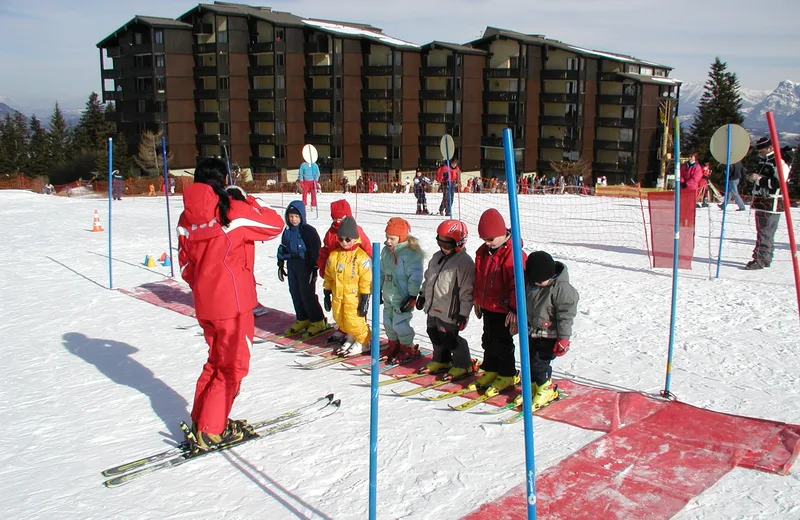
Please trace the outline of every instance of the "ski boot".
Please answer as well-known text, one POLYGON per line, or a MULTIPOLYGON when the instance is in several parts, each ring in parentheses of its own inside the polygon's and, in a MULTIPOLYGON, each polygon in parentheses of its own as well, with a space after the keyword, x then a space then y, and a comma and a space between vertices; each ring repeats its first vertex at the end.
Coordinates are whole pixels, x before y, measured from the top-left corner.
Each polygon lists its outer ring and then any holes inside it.
POLYGON ((247 425, 246 421, 237 420, 235 421, 229 419, 225 429, 221 434, 214 434, 201 431, 197 428, 197 424, 193 423, 191 432, 186 435, 188 440, 191 452, 206 451, 213 450, 219 445, 235 443, 240 441, 245 438, 247 425))
POLYGON ((519 375, 509 376, 498 376, 494 380, 490 386, 486 389, 485 394, 491 397, 498 395, 505 390, 516 386, 520 381, 519 375))
POLYGON ((327 338, 327 342, 343 344, 347 337, 347 335, 339 329, 337 329, 327 338))
POLYGON ((467 376, 475 372, 474 366, 471 366, 467 368, 455 367, 451 367, 442 379, 453 380, 467 376))
POLYGON ((558 392, 552 384, 552 380, 549 380, 541 385, 536 385, 537 387, 532 399, 532 405, 535 410, 544 406, 557 399, 559 396, 558 392))
POLYGON ((485 372, 480 377, 469 385, 468 388, 473 391, 489 387, 492 383, 497 377, 498 373, 496 372, 485 372))
POLYGON ((311 322, 307 328, 303 338, 307 339, 322 333, 327 329, 327 322, 325 318, 321 320, 316 322, 311 322))
POLYGON ((393 359, 396 355, 400 348, 400 342, 397 340, 389 340, 386 348, 381 355, 381 359, 388 361, 393 359))
POLYGON ((443 372, 451 368, 451 363, 446 361, 446 363, 434 361, 429 361, 423 370, 431 374, 443 372))
POLYGON ((392 358, 395 363, 401 363, 419 356, 420 354, 418 345, 413 344, 405 345, 400 344, 396 352, 392 358))
POLYGON ((298 320, 289 328, 283 333, 287 336, 297 334, 307 329, 311 324, 309 320, 298 320))

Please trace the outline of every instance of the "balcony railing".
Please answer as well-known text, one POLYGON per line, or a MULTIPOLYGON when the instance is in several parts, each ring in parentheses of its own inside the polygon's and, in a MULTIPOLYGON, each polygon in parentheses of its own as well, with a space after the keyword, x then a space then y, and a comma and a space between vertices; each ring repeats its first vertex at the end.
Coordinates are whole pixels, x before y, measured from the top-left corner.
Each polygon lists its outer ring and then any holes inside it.
POLYGON ((122 70, 118 69, 102 69, 101 76, 103 80, 110 79, 121 79, 122 75, 122 70))
POLYGON ((119 115, 121 122, 131 123, 152 122, 160 123, 166 121, 166 115, 158 112, 146 112, 142 113, 120 113, 119 115))
POLYGON ((151 43, 144 43, 140 44, 133 45, 128 47, 126 54, 130 55, 147 54, 152 54, 155 46, 151 43))
POLYGON ((540 125, 561 126, 577 126, 578 120, 576 116, 568 116, 540 116, 539 121, 540 125))
POLYGON ((102 94, 103 96, 103 101, 106 102, 113 101, 117 101, 119 100, 121 96, 121 92, 104 90, 102 94))
POLYGON ((542 79, 549 80, 575 80, 579 79, 580 75, 580 71, 576 70, 554 69, 545 69, 541 71, 541 75, 542 79))
POLYGON ((199 44, 193 44, 192 48, 195 55, 209 54, 217 54, 217 43, 201 43, 199 44))
POLYGON ((270 76, 274 75, 275 71, 275 67, 272 65, 251 65, 248 69, 249 75, 254 76, 270 76))
POLYGON ((361 143, 369 145, 399 145, 403 136, 397 135, 385 135, 365 134, 361 134, 361 143))
POLYGON ((598 95, 598 104, 623 105, 632 105, 636 103, 636 95, 598 95))
POLYGON ((313 111, 305 111, 305 120, 312 122, 329 122, 333 120, 333 112, 313 111))
POLYGON ((275 97, 275 93, 274 89, 248 89, 248 97, 251 99, 271 99, 275 97))
POLYGON ((276 144, 276 136, 273 134, 255 134, 251 133, 249 136, 249 142, 253 144, 276 144))
MULTIPOLYGON (((481 136, 481 146, 488 147, 494 147, 503 148, 503 137, 499 136, 481 136)), ((521 138, 513 139, 513 148, 523 148, 525 145, 525 140, 521 138)))
POLYGON ((428 66, 424 67, 421 67, 421 76, 426 77, 447 77, 455 75, 455 68, 451 66, 428 66))
POLYGON ((309 76, 331 75, 333 68, 331 65, 319 65, 317 66, 310 66, 306 69, 309 76))
POLYGON ((517 115, 512 116, 507 114, 483 114, 482 119, 484 124, 511 124, 517 122, 517 115))
POLYGON ((420 99, 425 100, 449 100, 454 98, 454 89, 423 89, 419 91, 420 99))
POLYGON ((391 76, 393 73, 393 65, 368 65, 362 67, 362 76, 391 76))
POLYGON ((250 120, 254 122, 271 122, 275 121, 276 117, 274 112, 268 111, 250 111, 250 120))
POLYGON ((422 135, 418 137, 419 141, 419 146, 439 146, 441 141, 442 137, 441 135, 432 135, 434 136, 426 135, 422 135))
POLYGON ((540 93, 540 98, 542 102, 557 103, 578 103, 578 94, 574 93, 540 93))
POLYGON ((517 68, 485 68, 484 71, 484 78, 519 78, 521 73, 521 69, 517 68))
POLYGON ((275 157, 250 156, 250 165, 253 166, 270 167, 274 168, 278 166, 280 159, 276 159, 275 157))
POLYGON ((619 81, 620 77, 618 72, 598 72, 598 81, 619 81))
POLYGON ((401 159, 388 159, 382 158, 380 159, 376 158, 362 157, 361 163, 362 169, 368 172, 372 169, 376 168, 383 169, 400 169, 401 165, 401 159))
POLYGON ((324 134, 305 134, 305 143, 316 144, 330 145, 333 140, 333 136, 324 134))
POLYGON ((423 122, 432 123, 453 123, 455 120, 455 114, 437 113, 419 113, 419 121, 423 122))
POLYGON ((635 127, 635 119, 631 118, 603 117, 598 117, 596 120, 598 126, 606 127, 619 128, 631 128, 635 127))
POLYGON ((195 122, 218 122, 220 119, 219 112, 195 112, 195 122))
POLYGON ((435 159, 420 157, 419 160, 419 168, 433 170, 438 168, 440 164, 441 159, 435 159))
POLYGON ((194 92, 195 99, 216 99, 218 96, 218 92, 216 88, 196 88, 194 92))
POLYGON ((270 41, 268 42, 257 42, 248 44, 248 52, 252 54, 265 53, 269 53, 274 52, 274 42, 270 41))
POLYGON ((634 171, 634 163, 631 161, 626 161, 622 162, 613 163, 595 162, 592 163, 592 167, 594 171, 598 171, 616 173, 630 173, 634 171))
POLYGON ((194 77, 206 77, 217 76, 217 68, 214 64, 214 66, 199 66, 194 68, 193 73, 194 77))
POLYGON ((106 53, 109 58, 119 58, 122 54, 122 52, 121 47, 117 46, 113 47, 110 47, 106 48, 106 53))
POLYGON ((363 99, 392 99, 394 96, 392 90, 386 89, 362 89, 361 93, 363 99))
POLYGON ((196 144, 201 145, 205 144, 208 145, 216 145, 220 144, 220 134, 196 134, 196 144))
POLYGON ((327 40, 323 41, 306 42, 304 48, 305 53, 310 54, 329 54, 330 50, 329 45, 327 40))
POLYGON ((540 148, 549 148, 570 149, 570 150, 578 148, 580 144, 579 140, 570 138, 539 138, 538 143, 540 148))
MULTIPOLYGON (((505 169, 505 159, 491 159, 481 158, 481 167, 484 169, 505 169)), ((523 170, 521 162, 515 162, 515 167, 517 172, 522 172, 523 170)))
POLYGON ((309 99, 328 99, 332 98, 333 94, 333 89, 327 88, 321 89, 305 89, 305 97, 309 99))
POLYGON ((634 143, 631 141, 624 141, 602 140, 594 140, 594 147, 597 149, 611 150, 622 151, 633 151, 634 147, 634 143))
POLYGON ((520 93, 516 92, 502 91, 484 91, 484 100, 489 101, 518 101, 520 98, 520 93))
POLYGON ((361 115, 362 122, 393 122, 393 114, 390 112, 362 112, 361 115))

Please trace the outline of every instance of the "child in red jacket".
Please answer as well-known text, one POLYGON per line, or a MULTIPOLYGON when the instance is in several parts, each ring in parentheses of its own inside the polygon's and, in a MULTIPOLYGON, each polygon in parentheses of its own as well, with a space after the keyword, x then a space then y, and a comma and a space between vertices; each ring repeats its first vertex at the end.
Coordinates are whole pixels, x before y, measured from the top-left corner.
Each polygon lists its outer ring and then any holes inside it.
MULTIPOLYGON (((476 252, 475 265, 476 272, 473 293, 475 304, 474 311, 477 318, 483 320, 484 330, 482 337, 482 346, 484 350, 484 357, 481 367, 485 373, 472 384, 475 389, 486 388, 486 394, 495 395, 519 383, 515 362, 513 335, 517 333, 517 319, 512 242, 510 233, 501 214, 496 209, 492 208, 485 211, 481 216, 478 227, 479 236, 484 242, 476 252)), ((526 255, 523 251, 523 264, 526 255)))
POLYGON ((224 188, 227 171, 225 163, 217 159, 205 159, 195 168, 194 183, 183 190, 184 210, 178 223, 179 259, 182 276, 192 290, 196 315, 209 347, 209 355, 198 380, 191 416, 193 424, 189 440, 194 450, 208 450, 219 444, 238 441, 244 437, 243 423, 228 418, 242 379, 248 373, 254 326, 253 308, 257 305, 255 284, 249 255, 254 241, 270 240, 283 230, 283 219, 272 209, 261 207, 253 196, 247 196, 245 202, 231 199, 224 188))
MULTIPOLYGON (((324 273, 326 268, 327 260, 331 252, 337 249, 341 249, 337 233, 342 222, 347 217, 352 217, 352 210, 347 200, 341 199, 331 203, 331 213, 332 223, 329 229, 325 234, 317 262, 319 272, 324 273)), ((370 258, 372 257, 372 250, 370 241, 361 226, 356 225, 359 236, 359 241, 358 246, 365 251, 370 258)), ((341 342, 345 340, 346 334, 337 329, 329 339, 341 342)))

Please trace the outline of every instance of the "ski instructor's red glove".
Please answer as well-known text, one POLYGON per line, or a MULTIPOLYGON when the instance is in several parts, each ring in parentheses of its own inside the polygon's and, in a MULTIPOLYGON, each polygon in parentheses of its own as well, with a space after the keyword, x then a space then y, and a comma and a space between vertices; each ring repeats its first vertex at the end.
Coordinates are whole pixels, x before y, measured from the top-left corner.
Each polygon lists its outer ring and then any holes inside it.
POLYGON ((558 357, 562 356, 568 352, 570 344, 570 340, 566 339, 558 339, 554 345, 553 352, 554 356, 558 357))

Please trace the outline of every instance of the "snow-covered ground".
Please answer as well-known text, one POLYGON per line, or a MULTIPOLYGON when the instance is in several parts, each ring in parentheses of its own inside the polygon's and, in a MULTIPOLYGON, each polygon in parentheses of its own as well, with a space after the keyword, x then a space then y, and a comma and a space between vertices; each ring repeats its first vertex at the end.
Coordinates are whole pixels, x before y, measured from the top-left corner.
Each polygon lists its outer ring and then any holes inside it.
MULTIPOLYGON (((232 415, 253 420, 273 415, 334 391, 344 404, 337 416, 150 476, 116 490, 102 487, 101 469, 165 447, 178 436, 178 422, 187 419, 196 380, 206 356, 206 345, 194 331, 175 328, 196 323, 189 318, 108 289, 108 234, 90 232, 93 209, 99 209, 106 228, 108 200, 54 197, 4 190, 0 194, 2 332, 0 375, 0 479, 3 483, 0 517, 23 519, 203 519, 367 518, 368 502, 369 390, 356 384, 367 378, 342 369, 303 371, 292 368, 294 355, 258 344, 232 415)), ((754 238, 751 214, 729 213, 730 249, 718 280, 708 279, 706 238, 720 215, 698 219, 695 271, 681 271, 678 287, 678 314, 671 390, 684 402, 719 411, 800 424, 798 313, 785 230, 780 234, 776 260, 769 270, 750 272, 740 269, 754 238)), ((630 222, 630 238, 590 221, 562 233, 575 233, 560 241, 551 212, 530 213, 536 204, 560 206, 564 216, 579 207, 578 197, 523 198, 525 249, 545 249, 569 264, 571 279, 582 296, 571 351, 554 362, 555 375, 610 387, 652 392, 663 389, 669 332, 671 271, 649 269, 646 257, 636 251, 637 224, 630 222)), ((524 481, 523 424, 507 427, 486 424, 483 416, 453 412, 440 403, 398 397, 383 389, 380 398, 378 508, 380 518, 457 519, 524 481)), ((675 519, 800 519, 800 484, 796 468, 786 477, 737 468, 685 507, 675 519)), ((129 288, 167 278, 170 269, 142 267, 143 257, 167 251, 167 225, 163 198, 124 198, 113 209, 113 279, 115 288, 129 288)), ((361 196, 357 218, 373 240, 381 240, 386 220, 392 215, 406 215, 426 252, 433 253, 439 217, 413 216, 413 195, 361 196)), ((547 469, 602 434, 536 418, 536 471, 547 469)), ((274 241, 257 246, 256 271, 262 304, 291 312, 287 286, 276 281, 274 241)), ((461 215, 470 225, 469 252, 479 247, 475 223, 482 209, 491 205, 506 207, 501 197, 461 195, 461 215)), ((614 220, 639 202, 589 199, 590 207, 578 215, 594 221, 614 220)), ((328 204, 338 196, 326 193, 313 223, 322 234, 329 224, 328 204)), ((481 323, 473 319, 464 333, 479 357, 481 323)), ((419 343, 428 345, 423 316, 414 314, 419 343)), ((180 198, 171 199, 173 227, 181 210, 180 198)), ((267 195, 262 198, 278 207, 289 196, 267 195)))

